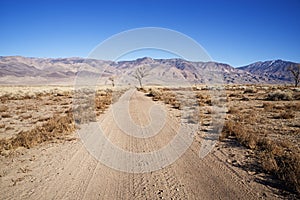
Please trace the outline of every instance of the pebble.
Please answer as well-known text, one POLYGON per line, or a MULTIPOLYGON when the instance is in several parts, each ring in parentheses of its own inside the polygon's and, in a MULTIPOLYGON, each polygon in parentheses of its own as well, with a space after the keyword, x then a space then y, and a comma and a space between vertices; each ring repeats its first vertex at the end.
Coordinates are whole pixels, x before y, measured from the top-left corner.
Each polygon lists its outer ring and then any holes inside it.
POLYGON ((250 175, 253 175, 257 172, 252 171, 248 171, 249 176, 250 175))
POLYGON ((237 167, 241 165, 241 163, 239 161, 235 160, 232 161, 233 166, 236 166, 237 167))
POLYGON ((159 190, 157 194, 161 194, 163 191, 164 190, 159 190))

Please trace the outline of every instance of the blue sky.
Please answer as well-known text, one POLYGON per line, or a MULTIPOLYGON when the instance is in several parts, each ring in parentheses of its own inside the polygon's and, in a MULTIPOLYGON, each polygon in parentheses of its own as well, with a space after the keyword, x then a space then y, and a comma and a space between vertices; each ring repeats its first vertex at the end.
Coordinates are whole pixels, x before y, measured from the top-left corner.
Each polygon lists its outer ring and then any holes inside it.
MULTIPOLYGON (((11 55, 17 55, 33 57, 86 57, 97 45, 113 35, 131 29, 145 27, 161 27, 171 29, 182 33, 192 38, 205 48, 213 60, 229 64, 236 67, 248 64, 257 61, 262 61, 274 59, 282 59, 296 62, 300 62, 300 0, 212 0, 202 1, 150 0, 133 1, 129 0, 119 1, 114 0, 108 1, 64 1, 52 0, 38 1, 28 0, 24 1, 8 0, 0 0, 0 55, 4 56, 11 55)), ((143 54, 136 54, 132 56, 172 57, 172 55, 159 52, 147 55, 147 51, 143 54)))

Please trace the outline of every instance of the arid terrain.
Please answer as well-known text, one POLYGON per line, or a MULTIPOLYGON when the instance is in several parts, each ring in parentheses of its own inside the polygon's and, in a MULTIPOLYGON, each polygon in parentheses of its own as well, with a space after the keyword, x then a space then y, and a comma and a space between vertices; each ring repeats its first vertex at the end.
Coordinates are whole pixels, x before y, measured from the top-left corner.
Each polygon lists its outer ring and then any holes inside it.
POLYGON ((293 82, 292 75, 288 69, 291 67, 296 69, 299 63, 281 60, 273 60, 261 62, 256 62, 246 66, 232 66, 226 63, 212 62, 196 62, 180 59, 155 59, 148 57, 139 58, 135 60, 117 62, 109 60, 101 60, 85 58, 33 58, 17 56, 0 56, 0 84, 7 85, 45 85, 49 84, 62 85, 72 85, 79 73, 81 77, 88 78, 92 76, 101 77, 101 85, 110 85, 110 78, 114 78, 116 84, 125 85, 132 82, 132 76, 137 68, 144 65, 150 72, 148 76, 144 78, 144 82, 150 85, 165 85, 165 83, 178 85, 178 81, 199 84, 204 84, 209 83, 213 80, 222 79, 223 83, 230 84, 289 84, 293 82))
MULTIPOLYGON (((151 172, 131 173, 113 169, 99 161, 90 150, 86 149, 87 144, 94 145, 95 151, 100 149, 103 156, 108 142, 99 141, 99 134, 89 131, 89 127, 101 125, 106 138, 118 147, 130 152, 141 153, 153 152, 165 146, 175 136, 182 117, 182 113, 189 98, 185 93, 186 88, 147 87, 138 90, 113 87, 98 87, 96 91, 80 90, 76 97, 74 88, 65 86, 1 86, 0 127, 0 199, 296 199, 300 196, 300 89, 288 86, 272 85, 228 85, 221 87, 212 87, 198 85, 191 88, 199 111, 194 113, 192 118, 182 123, 199 123, 199 127, 194 135, 192 144, 176 161, 165 167, 151 172), (166 109, 166 122, 157 135, 146 138, 139 138, 125 134, 115 120, 113 106, 123 101, 131 91, 128 109, 132 122, 143 127, 152 122, 149 115, 152 107, 156 105, 166 109), (219 132, 215 146, 204 158, 199 158, 199 150, 212 130, 219 132), (212 97, 215 92, 223 94, 216 99, 212 97), (220 115, 218 108, 223 108, 220 115), (90 98, 77 98, 81 96, 90 98)), ((140 169, 146 171, 147 164, 141 163, 140 169)), ((117 153, 106 159, 119 159, 117 153)), ((118 160, 130 166, 123 157, 118 160)))

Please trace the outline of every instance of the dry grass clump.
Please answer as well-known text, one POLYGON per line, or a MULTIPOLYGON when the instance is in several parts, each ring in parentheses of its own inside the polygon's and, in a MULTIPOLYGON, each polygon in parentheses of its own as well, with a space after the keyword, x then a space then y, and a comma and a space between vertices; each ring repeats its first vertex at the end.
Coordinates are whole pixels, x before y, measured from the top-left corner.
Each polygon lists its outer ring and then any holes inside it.
POLYGON ((98 116, 99 114, 104 112, 104 110, 106 110, 112 102, 112 91, 110 90, 105 90, 107 91, 102 92, 104 91, 98 91, 96 92, 95 101, 95 105, 97 113, 98 116))
POLYGON ((255 93, 258 91, 254 88, 246 88, 244 91, 244 93, 255 93))
POLYGON ((0 142, 0 153, 1 153, 6 150, 11 150, 20 147, 30 148, 44 142, 53 140, 58 139, 68 134, 69 134, 75 130, 74 120, 73 119, 73 115, 70 113, 66 114, 68 115, 62 116, 56 116, 52 118, 48 121, 43 124, 43 125, 35 127, 34 129, 27 131, 18 133, 15 137, 8 139, 1 139, 0 142))
POLYGON ((11 131, 10 137, 7 137, 0 140, 0 153, 4 155, 11 150, 21 147, 29 148, 41 143, 61 138, 75 130, 75 119, 81 123, 84 123, 96 120, 96 115, 101 113, 112 103, 112 91, 108 90, 102 91, 98 91, 94 93, 88 90, 82 90, 77 99, 71 96, 72 92, 66 91, 54 90, 46 93, 41 93, 41 95, 45 95, 40 99, 36 99, 21 101, 17 100, 17 101, 12 100, 8 101, 4 105, 0 106, 0 118, 11 118, 7 124, 14 124, 11 126, 6 126, 3 122, 0 126, 1 129, 9 130, 12 126, 21 127, 28 124, 33 124, 39 122, 39 125, 29 130, 19 132, 19 130, 11 131), (47 102, 51 102, 51 106, 46 106, 47 102), (75 101, 73 107, 72 106, 72 101, 75 101), (45 111, 48 115, 44 115, 45 111), (41 106, 41 109, 37 109, 41 106))
POLYGON ((220 136, 220 140, 224 140, 224 139, 229 137, 230 136, 234 136, 240 143, 248 148, 252 149, 256 149, 257 148, 258 138, 256 133, 244 126, 239 124, 232 120, 227 120, 224 125, 223 130, 220 136))
POLYGON ((274 104, 267 102, 265 103, 263 103, 262 107, 263 107, 265 111, 272 111, 274 108, 274 104))
POLYGON ((299 193, 300 193, 300 153, 299 149, 291 146, 292 144, 287 148, 283 146, 279 143, 277 145, 274 141, 268 140, 268 148, 262 149, 259 155, 261 163, 262 169, 267 172, 274 175, 285 183, 287 187, 299 193))
POLYGON ((228 98, 229 97, 242 98, 244 96, 242 94, 236 92, 228 94, 228 98))
POLYGON ((6 112, 8 109, 8 107, 4 105, 0 105, 0 112, 6 112))
POLYGON ((180 109, 181 107, 181 106, 180 102, 176 100, 176 96, 172 93, 170 92, 166 92, 168 93, 164 93, 163 98, 164 103, 171 105, 172 105, 173 108, 180 109))
POLYGON ((300 111, 300 102, 292 102, 294 103, 290 103, 286 105, 285 104, 285 108, 291 110, 300 111))
POLYGON ((274 117, 274 119, 293 119, 295 116, 295 111, 299 111, 300 109, 300 103, 298 102, 291 102, 287 104, 279 105, 275 103, 266 102, 261 106, 265 109, 264 110, 269 112, 272 111, 276 111, 277 114, 274 117))
POLYGON ((229 108, 227 113, 232 114, 238 113, 240 109, 237 107, 231 107, 229 108))
POLYGON ((196 96, 197 100, 198 99, 200 107, 201 106, 203 106, 207 105, 212 106, 213 103, 209 95, 205 95, 200 93, 197 93, 196 96))
POLYGON ((293 96, 291 92, 276 91, 276 92, 268 94, 268 95, 266 99, 266 100, 273 101, 278 101, 282 100, 287 101, 293 100, 293 96))
POLYGON ((294 100, 300 100, 300 93, 298 92, 294 94, 293 97, 294 100))
POLYGON ((281 111, 278 115, 274 116, 275 119, 291 119, 295 117, 295 115, 293 111, 289 110, 285 110, 281 111))
POLYGON ((72 110, 72 111, 74 115, 75 122, 78 124, 82 124, 91 122, 96 121, 95 110, 94 112, 92 104, 86 103, 81 103, 80 105, 76 105, 72 110))
POLYGON ((167 104, 171 105, 172 107, 177 109, 181 109, 181 103, 176 99, 176 95, 169 90, 167 89, 156 89, 150 88, 149 92, 147 96, 151 96, 154 101, 162 101, 167 104))
MULTIPOLYGON (((230 118, 225 121, 224 127, 220 135, 220 140, 223 140, 229 137, 234 138, 241 144, 246 147, 253 150, 255 153, 258 165, 262 171, 271 174, 285 184, 285 190, 293 191, 300 194, 300 152, 298 139, 289 135, 291 133, 295 136, 299 136, 299 129, 297 130, 298 125, 288 130, 287 124, 288 125, 295 122, 299 115, 300 105, 299 101, 294 101, 299 99, 300 95, 295 91, 291 91, 291 89, 287 87, 281 87, 275 86, 264 91, 268 93, 267 97, 261 98, 257 98, 263 95, 262 91, 254 95, 256 96, 254 104, 249 103, 256 106, 250 109, 247 105, 243 111, 235 109, 235 105, 233 102, 228 112, 230 118), (256 105, 258 100, 268 100, 268 102, 263 102, 262 107, 256 105), (281 102, 270 102, 272 101, 283 101, 281 102), (279 124, 274 118, 279 120, 279 124), (282 120, 284 119, 293 119, 291 120, 282 120), (264 123, 270 123, 270 125, 264 123)), ((227 97, 237 97, 239 93, 235 92, 231 92, 227 97)), ((244 93, 251 93, 256 91, 246 91, 244 88, 244 93)), ((235 98, 229 98, 234 102, 235 98)))
POLYGON ((152 88, 151 89, 150 87, 149 92, 147 96, 152 97, 153 100, 155 101, 162 100, 162 98, 163 94, 161 90, 152 88))
POLYGON ((7 113, 2 113, 1 116, 3 118, 11 118, 13 116, 11 114, 7 113))
POLYGON ((234 136, 242 145, 248 148, 256 151, 257 153, 261 168, 266 172, 272 174, 276 177, 284 182, 286 186, 296 192, 300 193, 300 150, 291 143, 284 141, 280 141, 282 142, 272 140, 256 132, 251 128, 244 125, 241 121, 231 119, 226 121, 222 132, 220 136, 220 140, 224 140, 230 136, 234 136))
POLYGON ((142 87, 143 88, 137 87, 137 89, 136 87, 137 91, 142 91, 140 92, 148 93, 150 91, 146 88, 142 87))
POLYGON ((106 110, 112 102, 112 90, 97 90, 95 93, 93 90, 89 90, 89 89, 84 88, 77 91, 76 92, 76 96, 74 100, 73 115, 74 113, 75 122, 79 124, 82 124, 91 122, 96 121, 96 116, 98 116, 106 110))
POLYGON ((41 98, 39 97, 43 94, 39 94, 31 92, 28 92, 24 93, 8 93, 1 95, 0 99, 3 101, 14 100, 19 100, 32 99, 36 99, 41 98))

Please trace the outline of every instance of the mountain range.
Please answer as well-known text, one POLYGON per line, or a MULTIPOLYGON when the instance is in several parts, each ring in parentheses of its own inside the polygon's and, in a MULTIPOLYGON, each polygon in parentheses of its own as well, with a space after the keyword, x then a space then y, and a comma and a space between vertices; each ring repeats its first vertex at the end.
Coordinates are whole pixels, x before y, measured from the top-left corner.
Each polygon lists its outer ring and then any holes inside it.
POLYGON ((298 63, 280 60, 275 60, 262 62, 258 62, 245 66, 235 68, 227 64, 215 62, 192 62, 177 58, 171 59, 154 59, 146 57, 130 61, 123 61, 117 62, 92 59, 78 58, 33 58, 17 56, 0 56, 0 84, 73 84, 78 76, 88 79, 90 77, 98 77, 99 84, 109 84, 112 76, 116 84, 138 84, 133 76, 137 68, 142 66, 147 70, 147 75, 144 79, 145 84, 163 84, 167 83, 176 84, 187 82, 191 84, 202 84, 214 82, 218 82, 228 84, 290 84, 293 80, 289 68, 297 67, 298 63))

